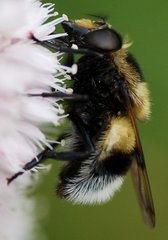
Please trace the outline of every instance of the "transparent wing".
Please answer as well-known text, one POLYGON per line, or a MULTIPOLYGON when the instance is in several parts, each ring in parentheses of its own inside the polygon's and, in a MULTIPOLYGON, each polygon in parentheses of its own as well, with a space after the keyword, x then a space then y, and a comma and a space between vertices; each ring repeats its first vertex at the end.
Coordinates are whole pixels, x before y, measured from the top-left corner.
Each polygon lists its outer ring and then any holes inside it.
POLYGON ((143 214, 144 220, 149 226, 153 228, 155 225, 155 214, 153 201, 151 191, 148 177, 146 169, 146 167, 142 167, 138 162, 137 159, 134 159, 132 165, 131 169, 132 175, 133 180, 135 188, 139 202, 143 214))
POLYGON ((131 168, 132 176, 136 192, 145 222, 151 227, 153 228, 155 225, 155 212, 154 207, 151 190, 147 172, 146 167, 143 151, 138 131, 134 114, 132 107, 132 104, 128 93, 126 87, 123 91, 125 99, 125 104, 132 126, 134 130, 136 142, 135 151, 131 168))

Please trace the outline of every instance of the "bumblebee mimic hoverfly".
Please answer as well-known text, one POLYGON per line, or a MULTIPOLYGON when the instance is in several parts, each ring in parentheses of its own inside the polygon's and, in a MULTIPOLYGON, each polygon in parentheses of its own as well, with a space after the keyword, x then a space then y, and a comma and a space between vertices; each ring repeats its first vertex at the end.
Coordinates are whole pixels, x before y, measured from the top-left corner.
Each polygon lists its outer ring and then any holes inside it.
MULTIPOLYGON (((58 152, 47 149, 38 156, 40 161, 33 160, 24 167, 24 170, 28 170, 48 157, 60 160, 65 160, 66 162, 60 174, 60 180, 57 190, 58 195, 76 203, 92 204, 105 202, 109 200, 120 187, 128 170, 131 169, 133 180, 135 184, 137 194, 144 218, 146 222, 149 226, 154 227, 155 223, 155 216, 153 202, 142 148, 136 124, 136 119, 141 120, 148 119, 150 114, 150 106, 149 91, 139 66, 135 59, 127 50, 127 44, 123 40, 121 36, 103 20, 92 21, 87 19, 72 21, 64 21, 62 24, 67 36, 53 42, 48 42, 49 48, 54 46, 57 50, 68 52, 68 59, 67 64, 72 64, 74 61, 73 57, 75 53, 81 53, 82 55, 77 62, 78 72, 72 76, 74 82, 73 89, 75 94, 71 96, 87 96, 87 100, 83 101, 74 101, 69 103, 67 109, 70 119, 74 125, 74 129, 71 134, 71 150, 66 152, 58 152), (77 49, 71 48, 75 44, 77 49)), ((9 179, 9 182, 22 173, 22 171, 9 179)))

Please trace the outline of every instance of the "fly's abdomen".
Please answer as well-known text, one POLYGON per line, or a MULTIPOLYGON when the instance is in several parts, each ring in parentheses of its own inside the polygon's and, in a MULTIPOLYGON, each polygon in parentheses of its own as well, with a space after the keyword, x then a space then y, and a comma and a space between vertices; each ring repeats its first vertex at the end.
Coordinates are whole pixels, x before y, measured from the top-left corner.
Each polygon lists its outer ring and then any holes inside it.
POLYGON ((109 121, 109 125, 105 132, 102 133, 101 139, 96 144, 96 151, 87 159, 81 162, 77 161, 70 162, 64 167, 60 176, 61 181, 58 187, 58 191, 59 195, 67 199, 76 203, 91 204, 102 203, 108 201, 121 186, 123 181, 123 178, 127 172, 131 165, 132 159, 131 155, 133 154, 135 143, 135 138, 133 130, 130 122, 127 117, 112 117, 109 121))
POLYGON ((103 165, 98 163, 96 158, 93 155, 91 158, 86 160, 81 163, 78 169, 68 178, 69 172, 66 172, 67 176, 64 175, 64 177, 58 187, 58 194, 62 197, 66 198, 66 199, 78 204, 98 204, 102 203, 107 202, 122 185, 123 179, 121 176, 114 175, 108 172, 103 166, 103 165))

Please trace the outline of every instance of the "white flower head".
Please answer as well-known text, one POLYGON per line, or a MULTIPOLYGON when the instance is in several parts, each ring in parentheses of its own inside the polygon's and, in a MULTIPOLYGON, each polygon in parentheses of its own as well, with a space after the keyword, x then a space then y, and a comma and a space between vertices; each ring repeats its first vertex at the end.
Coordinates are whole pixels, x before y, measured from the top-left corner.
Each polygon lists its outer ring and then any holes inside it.
MULTIPOLYGON (((41 41, 59 37, 66 34, 55 34, 55 26, 68 18, 64 15, 46 23, 49 18, 58 15, 54 10, 54 4, 43 4, 39 1, 35 0, 0 0, 0 7, 1 10, 0 19, 0 113, 1 117, 0 122, 0 180, 1 184, 0 197, 0 239, 25 239, 31 239, 30 233, 26 233, 26 226, 15 227, 14 211, 22 223, 25 221, 30 230, 30 222, 23 220, 23 212, 21 212, 24 206, 26 210, 28 205, 33 207, 33 203, 29 200, 25 200, 23 196, 23 190, 31 183, 30 174, 24 174, 24 176, 14 182, 8 187, 6 178, 21 170, 25 164, 35 158, 38 153, 43 150, 45 145, 48 146, 46 138, 40 127, 43 124, 51 123, 55 125, 59 125, 60 115, 63 111, 55 99, 50 99, 39 97, 30 97, 29 94, 34 93, 50 92, 51 88, 64 92, 69 92, 63 85, 63 79, 66 79, 67 73, 76 71, 76 67, 69 68, 61 65, 58 58, 60 54, 52 52, 42 46, 37 44, 30 38, 32 36, 41 41), (10 230, 5 230, 5 224, 9 226, 10 230), (62 76, 62 80, 58 77, 62 76), (20 231, 19 235, 17 231, 20 231)), ((32 214, 32 210, 28 208, 32 214)))
MULTIPOLYGON (((15 40, 20 39, 25 39, 32 34, 40 40, 44 40, 49 37, 47 36, 55 31, 55 26, 64 20, 67 20, 67 16, 65 15, 47 23, 46 22, 49 18, 57 15, 58 13, 54 11, 54 4, 49 3, 47 4, 43 4, 39 1, 33 0, 1 0, 0 31, 0 35, 8 40, 11 39, 15 40)), ((59 36, 59 34, 56 34, 55 37, 59 36)))

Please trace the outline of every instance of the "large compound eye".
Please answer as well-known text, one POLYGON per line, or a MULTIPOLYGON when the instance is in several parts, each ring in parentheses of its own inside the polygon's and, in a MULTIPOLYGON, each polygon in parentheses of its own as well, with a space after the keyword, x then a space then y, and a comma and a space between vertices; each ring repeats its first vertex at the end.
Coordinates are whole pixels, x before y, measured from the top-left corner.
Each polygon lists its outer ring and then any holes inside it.
POLYGON ((101 52, 102 51, 115 51, 121 49, 122 45, 122 39, 120 35, 115 31, 111 29, 107 28, 105 29, 100 29, 90 32, 85 35, 84 40, 85 43, 87 48, 93 49, 101 52))

